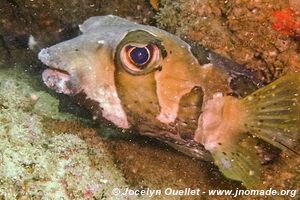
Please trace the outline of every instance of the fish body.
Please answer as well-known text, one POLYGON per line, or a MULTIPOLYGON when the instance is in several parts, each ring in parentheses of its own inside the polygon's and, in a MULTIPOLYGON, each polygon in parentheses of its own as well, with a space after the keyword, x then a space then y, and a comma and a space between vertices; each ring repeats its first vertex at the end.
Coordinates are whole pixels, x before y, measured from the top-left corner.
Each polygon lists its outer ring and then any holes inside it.
POLYGON ((253 137, 249 137, 249 131, 254 131, 252 134, 280 148, 286 147, 291 149, 298 137, 299 129, 295 124, 300 124, 298 96, 290 97, 299 93, 299 74, 288 76, 287 80, 280 80, 271 86, 262 87, 253 94, 242 99, 235 96, 245 96, 234 83, 244 82, 248 91, 252 91, 256 87, 260 87, 261 83, 255 78, 252 72, 233 62, 197 44, 190 45, 179 38, 167 32, 154 27, 137 24, 118 17, 109 15, 89 18, 80 27, 82 34, 75 38, 42 50, 39 54, 39 59, 49 67, 42 74, 45 84, 58 92, 73 96, 79 99, 79 103, 91 111, 95 119, 103 120, 125 130, 135 130, 141 134, 156 138, 191 156, 215 162, 226 177, 242 181, 246 186, 251 187, 256 184, 259 176, 259 163, 253 148, 253 137), (281 118, 273 119, 273 111, 278 113, 282 112, 287 115, 283 120, 290 120, 292 136, 284 136, 285 126, 275 125, 282 123, 281 118), (294 84, 294 89, 283 94, 282 90, 286 87, 279 82, 286 81, 294 84), (270 110, 270 119, 256 110, 266 107, 270 110), (258 114, 263 116, 270 126, 275 128, 268 128, 265 122, 255 118, 258 114), (280 106, 280 100, 277 96, 291 98, 284 101, 285 107, 280 106), (262 97, 272 92, 274 96, 268 101, 262 97), (282 139, 281 145, 270 137, 282 139), (261 122, 259 126, 254 122, 261 122), (252 99, 256 105, 251 104, 252 99))

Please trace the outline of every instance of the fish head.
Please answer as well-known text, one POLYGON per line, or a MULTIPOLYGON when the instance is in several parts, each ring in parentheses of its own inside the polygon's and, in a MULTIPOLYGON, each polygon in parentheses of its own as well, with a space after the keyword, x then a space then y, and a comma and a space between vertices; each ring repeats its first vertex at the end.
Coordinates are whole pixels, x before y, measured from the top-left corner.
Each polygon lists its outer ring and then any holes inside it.
POLYGON ((211 64, 200 63, 193 55, 189 45, 174 35, 154 27, 137 24, 115 16, 114 15, 93 17, 84 22, 80 27, 82 34, 75 38, 44 49, 39 54, 39 59, 49 67, 43 73, 43 79, 46 85, 60 93, 76 96, 81 93, 86 94, 84 102, 93 101, 97 106, 86 105, 92 110, 97 110, 97 117, 104 118, 120 128, 126 129, 134 127, 143 132, 171 132, 177 134, 176 122, 181 123, 183 130, 188 120, 196 126, 203 100, 211 90, 206 88, 221 88, 213 85, 227 85, 226 77, 212 69, 211 64))

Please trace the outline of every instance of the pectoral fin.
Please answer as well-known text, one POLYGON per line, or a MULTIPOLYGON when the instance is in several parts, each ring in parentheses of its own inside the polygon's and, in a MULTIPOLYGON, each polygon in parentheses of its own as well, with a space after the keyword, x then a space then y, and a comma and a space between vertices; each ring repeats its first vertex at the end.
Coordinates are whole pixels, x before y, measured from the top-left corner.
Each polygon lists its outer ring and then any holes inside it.
POLYGON ((212 155, 214 159, 215 163, 219 168, 220 171, 228 178, 241 181, 247 188, 253 188, 259 182, 260 172, 260 166, 259 159, 254 150, 254 138, 248 138, 240 141, 236 144, 231 142, 224 143, 220 143, 218 147, 215 151, 212 151, 212 155))

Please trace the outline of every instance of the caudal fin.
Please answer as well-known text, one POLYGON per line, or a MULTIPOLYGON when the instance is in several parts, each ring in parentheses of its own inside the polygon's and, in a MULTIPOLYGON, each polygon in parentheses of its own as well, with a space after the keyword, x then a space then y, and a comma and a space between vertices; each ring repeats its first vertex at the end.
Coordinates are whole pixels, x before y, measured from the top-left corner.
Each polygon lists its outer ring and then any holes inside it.
POLYGON ((253 135, 283 150, 288 150, 298 154, 297 150, 295 148, 300 137, 300 73, 290 73, 268 85, 260 89, 241 100, 247 113, 247 119, 245 123, 245 128, 253 135))
POLYGON ((300 131, 300 73, 291 73, 262 88, 242 99, 237 99, 230 96, 223 97, 217 96, 207 102, 200 119, 199 133, 196 135, 195 140, 201 142, 205 147, 211 153, 215 163, 226 177, 240 181, 248 188, 252 188, 259 182, 260 172, 260 165, 258 156, 254 147, 256 143, 256 138, 259 138, 283 150, 287 150, 295 153, 299 155, 296 148, 299 141, 300 131))

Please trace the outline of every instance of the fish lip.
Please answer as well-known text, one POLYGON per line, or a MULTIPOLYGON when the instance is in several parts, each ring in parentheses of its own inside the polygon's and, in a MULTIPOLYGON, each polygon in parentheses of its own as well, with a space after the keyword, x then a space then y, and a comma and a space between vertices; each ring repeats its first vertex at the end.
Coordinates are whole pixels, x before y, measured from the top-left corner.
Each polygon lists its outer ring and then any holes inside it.
POLYGON ((54 90, 58 93, 61 93, 69 95, 73 94, 73 92, 70 86, 70 76, 67 72, 49 67, 50 68, 45 69, 42 74, 42 78, 45 85, 49 88, 54 90))
POLYGON ((42 73, 42 78, 45 85, 49 88, 54 90, 58 93, 62 93, 65 94, 70 95, 74 93, 71 88, 70 79, 71 81, 71 76, 69 72, 65 70, 62 70, 58 65, 59 62, 53 59, 49 53, 49 48, 44 48, 46 49, 43 49, 39 52, 38 57, 41 61, 41 62, 47 66, 45 70, 42 73))

